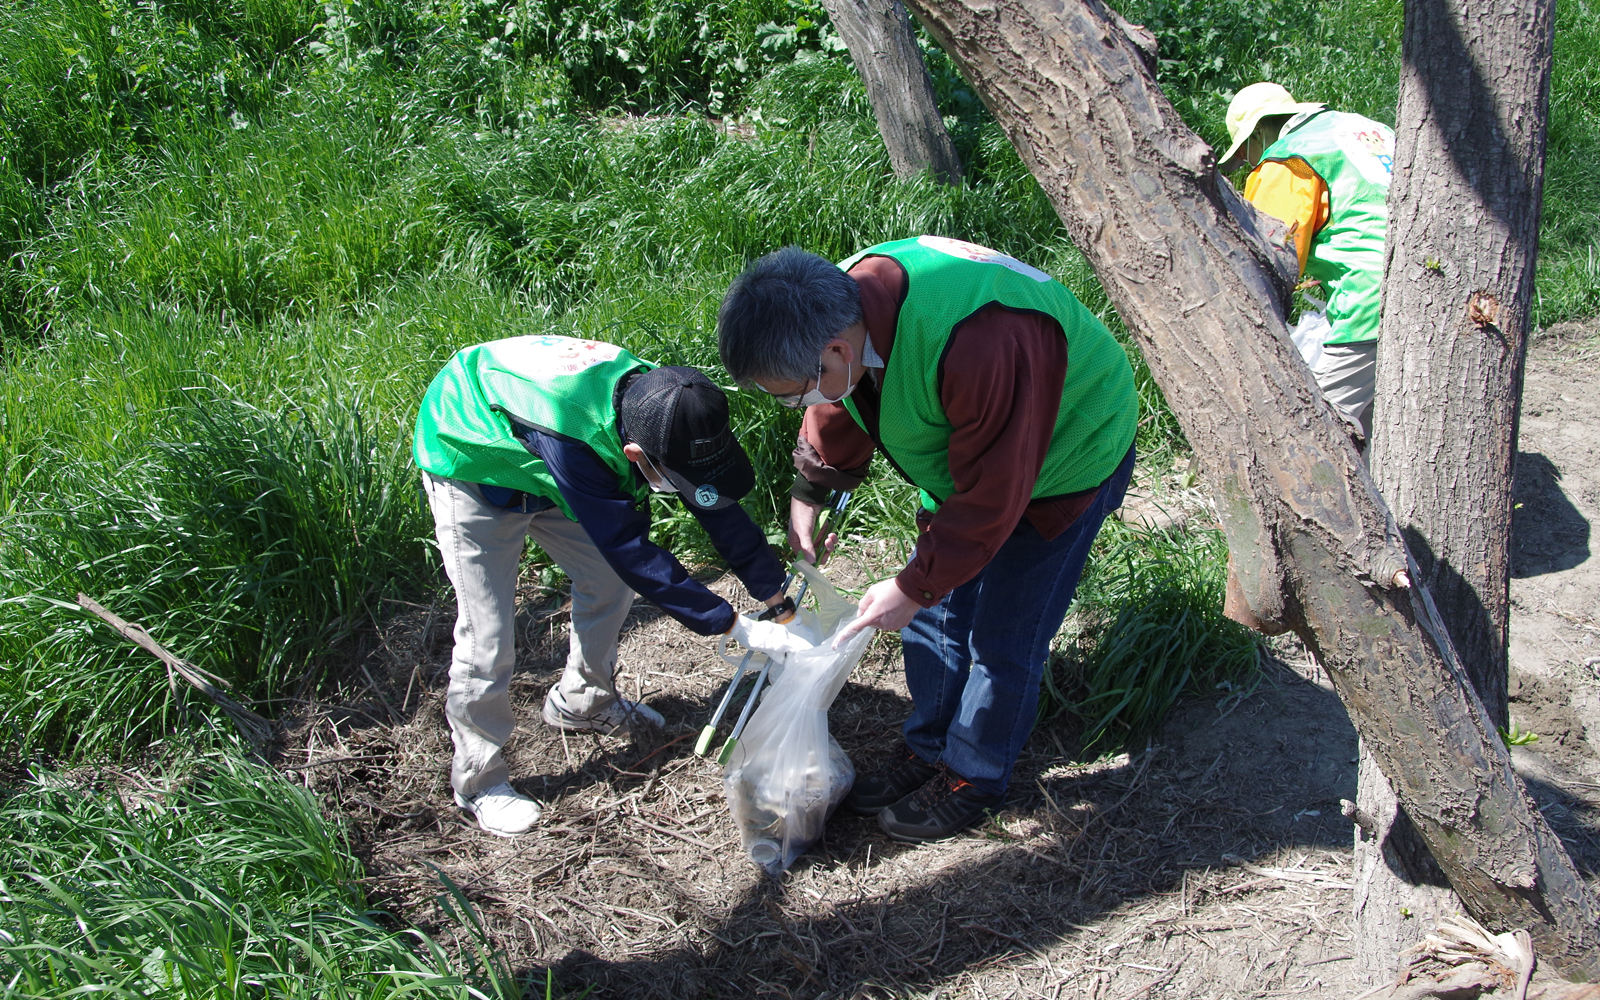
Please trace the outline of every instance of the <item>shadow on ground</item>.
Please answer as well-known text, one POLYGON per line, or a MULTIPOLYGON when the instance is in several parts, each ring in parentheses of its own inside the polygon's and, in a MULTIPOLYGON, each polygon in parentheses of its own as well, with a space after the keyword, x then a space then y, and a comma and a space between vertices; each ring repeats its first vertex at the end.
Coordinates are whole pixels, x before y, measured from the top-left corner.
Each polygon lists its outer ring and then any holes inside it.
POLYGON ((1590 558, 1591 526, 1564 491, 1561 471, 1546 455, 1536 452, 1518 452, 1513 496, 1517 505, 1513 518, 1512 576, 1521 579, 1568 570, 1580 565, 1590 558))

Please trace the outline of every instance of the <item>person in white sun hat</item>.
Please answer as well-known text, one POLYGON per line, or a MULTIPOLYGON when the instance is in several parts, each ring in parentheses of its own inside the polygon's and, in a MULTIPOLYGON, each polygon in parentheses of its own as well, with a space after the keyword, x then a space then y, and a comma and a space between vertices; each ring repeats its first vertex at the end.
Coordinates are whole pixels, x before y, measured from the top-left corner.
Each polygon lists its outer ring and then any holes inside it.
POLYGON ((539 804, 514 789, 502 750, 515 727, 509 685, 513 669, 516 583, 525 537, 537 543, 572 580, 570 649, 565 671, 544 700, 542 718, 548 726, 616 735, 664 722, 655 709, 619 696, 613 678, 619 634, 636 592, 700 635, 729 634, 746 648, 782 652, 792 638, 778 623, 793 613, 793 601, 782 597, 784 570, 761 531, 737 503, 754 485, 753 467, 730 429, 727 397, 703 373, 688 367, 657 367, 610 343, 557 336, 512 337, 461 349, 436 376, 419 407, 413 450, 431 510, 444 568, 456 592, 458 611, 445 711, 455 747, 451 777, 455 801, 488 833, 510 837, 529 831, 541 816, 539 804), (675 493, 749 591, 770 608, 759 618, 747 617, 689 575, 676 559, 649 539, 651 493, 675 493))
POLYGON ((1231 102, 1225 119, 1232 143, 1221 160, 1223 171, 1252 166, 1243 191, 1248 201, 1291 227, 1309 296, 1325 303, 1326 326, 1315 342, 1300 345, 1326 398, 1366 440, 1370 436, 1387 216, 1386 205, 1394 148, 1394 133, 1388 126, 1356 114, 1330 110, 1320 103, 1297 102, 1284 86, 1262 81, 1241 89, 1231 102))
MULTIPOLYGON (((1359 115, 1328 110, 1324 104, 1297 102, 1286 88, 1268 81, 1245 86, 1231 101, 1225 120, 1232 143, 1220 161, 1225 173, 1247 164, 1253 167, 1244 186, 1245 197, 1258 208, 1290 225, 1308 297, 1324 303, 1322 314, 1303 312, 1294 337, 1325 398, 1345 420, 1363 448, 1371 434, 1387 214, 1386 206, 1394 148, 1394 133, 1389 127, 1359 115)), ((1253 628, 1267 631, 1245 600, 1230 561, 1225 614, 1253 628)))

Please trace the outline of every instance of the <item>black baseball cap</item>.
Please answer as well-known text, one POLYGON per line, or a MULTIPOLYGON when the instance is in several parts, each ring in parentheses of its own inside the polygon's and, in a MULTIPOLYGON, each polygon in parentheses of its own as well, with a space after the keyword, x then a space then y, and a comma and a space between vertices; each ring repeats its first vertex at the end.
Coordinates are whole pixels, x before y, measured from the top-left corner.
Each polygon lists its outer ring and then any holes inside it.
POLYGON ((674 485, 686 504, 699 509, 716 510, 735 504, 754 488, 754 474, 749 459, 731 431, 727 398, 722 390, 696 369, 680 366, 665 366, 634 376, 626 387, 619 407, 624 439, 638 445, 674 485))

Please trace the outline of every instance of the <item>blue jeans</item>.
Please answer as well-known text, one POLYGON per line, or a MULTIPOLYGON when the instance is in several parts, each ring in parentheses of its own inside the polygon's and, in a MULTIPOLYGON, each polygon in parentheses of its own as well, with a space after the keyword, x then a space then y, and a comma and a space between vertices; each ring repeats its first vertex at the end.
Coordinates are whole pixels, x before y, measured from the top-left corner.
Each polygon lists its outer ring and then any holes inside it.
POLYGON ((1035 720, 1039 691, 1050 644, 1066 616, 1091 547, 1104 519, 1121 504, 1135 464, 1132 448, 1085 512, 1061 535, 1046 541, 1025 518, 981 572, 932 607, 919 611, 910 625, 901 630, 906 680, 915 706, 903 729, 909 749, 925 761, 945 764, 983 793, 1001 796, 1035 720))

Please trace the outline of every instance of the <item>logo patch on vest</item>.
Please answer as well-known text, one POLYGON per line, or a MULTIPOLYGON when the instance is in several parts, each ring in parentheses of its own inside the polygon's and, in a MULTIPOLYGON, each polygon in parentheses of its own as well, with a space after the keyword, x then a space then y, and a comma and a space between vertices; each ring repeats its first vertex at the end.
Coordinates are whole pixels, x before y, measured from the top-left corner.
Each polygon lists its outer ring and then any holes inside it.
POLYGON ((712 507, 720 498, 719 492, 713 485, 705 484, 696 488, 694 496, 697 503, 703 507, 712 507))
POLYGON ((575 374, 590 367, 617 359, 622 348, 604 342, 550 335, 530 335, 496 342, 491 345, 495 357, 505 368, 530 375, 566 375, 575 374))
POLYGON ((1368 182, 1387 187, 1391 181, 1394 146, 1393 133, 1375 128, 1344 129, 1336 136, 1339 146, 1349 162, 1359 171, 1368 182))
POLYGON ((973 243, 936 236, 923 235, 916 240, 920 245, 944 254, 976 262, 997 264, 1039 282, 1047 282, 1052 280, 1051 276, 1019 260, 973 243))

